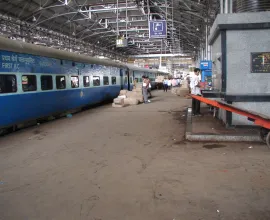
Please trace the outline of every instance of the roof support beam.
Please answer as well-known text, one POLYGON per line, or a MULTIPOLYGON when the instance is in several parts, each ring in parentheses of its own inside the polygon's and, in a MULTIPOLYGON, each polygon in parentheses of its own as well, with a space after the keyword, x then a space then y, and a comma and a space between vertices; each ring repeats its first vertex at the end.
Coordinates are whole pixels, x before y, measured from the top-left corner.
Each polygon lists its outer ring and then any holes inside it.
POLYGON ((131 56, 129 57, 137 58, 141 58, 156 57, 181 57, 185 56, 185 54, 181 54, 180 53, 176 54, 152 54, 136 55, 131 56))
POLYGON ((101 12, 103 13, 104 12, 109 12, 119 10, 137 10, 139 9, 135 6, 131 6, 127 7, 123 7, 115 8, 117 7, 113 8, 110 8, 96 9, 89 8, 89 10, 80 10, 78 11, 84 13, 93 12, 97 13, 101 12))

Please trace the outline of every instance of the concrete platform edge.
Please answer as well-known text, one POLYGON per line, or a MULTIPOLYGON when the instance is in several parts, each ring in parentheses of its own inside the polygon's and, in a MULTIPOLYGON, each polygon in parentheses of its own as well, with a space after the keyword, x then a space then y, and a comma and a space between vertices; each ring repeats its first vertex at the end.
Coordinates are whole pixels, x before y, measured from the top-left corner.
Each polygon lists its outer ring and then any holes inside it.
POLYGON ((230 142, 261 142, 261 137, 260 139, 259 135, 250 136, 240 135, 225 135, 207 134, 193 134, 190 132, 186 132, 185 136, 187 140, 192 141, 211 141, 230 142))
POLYGON ((203 134, 197 133, 199 134, 193 134, 192 131, 192 125, 191 127, 192 121, 191 108, 187 108, 186 126, 186 130, 185 135, 186 140, 193 141, 209 141, 228 142, 262 142, 260 136, 258 135, 227 135, 221 134, 223 135, 217 134, 203 134))

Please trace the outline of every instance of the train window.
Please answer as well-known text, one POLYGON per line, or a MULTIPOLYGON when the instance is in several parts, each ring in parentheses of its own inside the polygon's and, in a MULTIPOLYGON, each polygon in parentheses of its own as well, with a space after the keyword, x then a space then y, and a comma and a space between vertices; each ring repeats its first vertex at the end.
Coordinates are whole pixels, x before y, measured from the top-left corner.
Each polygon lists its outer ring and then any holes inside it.
POLYGON ((128 80, 127 77, 125 77, 124 82, 124 84, 128 84, 128 80))
POLYGON ((53 81, 52 76, 47 76, 43 75, 42 77, 41 75, 41 89, 44 90, 52 90, 53 88, 53 81))
POLYGON ((103 85, 109 85, 109 77, 107 76, 103 76, 103 85))
POLYGON ((133 81, 133 78, 131 76, 130 78, 130 82, 132 85, 133 81))
POLYGON ((0 93, 13 93, 17 92, 17 83, 16 76, 14 75, 0 75, 0 93))
POLYGON ((37 89, 37 85, 36 76, 34 75, 23 75, 22 78, 22 88, 24 92, 36 91, 37 89))
POLYGON ((56 76, 56 85, 57 89, 65 89, 66 87, 66 83, 65 76, 56 76))
POLYGON ((116 77, 112 76, 111 78, 112 82, 112 85, 115 85, 116 83, 116 77))
POLYGON ((141 83, 142 82, 142 78, 138 78, 138 81, 137 82, 141 83))
POLYGON ((89 87, 90 85, 90 81, 89 76, 83 76, 83 79, 84 87, 89 87))
POLYGON ((78 88, 79 86, 79 77, 77 76, 71 76, 71 87, 74 88, 78 88))
POLYGON ((98 76, 93 76, 93 85, 96 86, 100 86, 100 77, 98 76))

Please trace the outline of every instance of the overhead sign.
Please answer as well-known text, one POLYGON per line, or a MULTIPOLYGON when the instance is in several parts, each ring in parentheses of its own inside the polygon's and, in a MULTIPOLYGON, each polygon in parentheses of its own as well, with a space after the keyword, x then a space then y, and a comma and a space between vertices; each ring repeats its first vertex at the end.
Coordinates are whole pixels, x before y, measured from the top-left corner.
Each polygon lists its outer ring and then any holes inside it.
POLYGON ((154 20, 150 21, 149 22, 149 38, 166 38, 167 36, 167 28, 166 21, 164 20, 157 20, 153 21, 154 20))
POLYGON ((116 40, 116 47, 127 47, 128 46, 128 42, 127 39, 124 38, 120 38, 116 40))

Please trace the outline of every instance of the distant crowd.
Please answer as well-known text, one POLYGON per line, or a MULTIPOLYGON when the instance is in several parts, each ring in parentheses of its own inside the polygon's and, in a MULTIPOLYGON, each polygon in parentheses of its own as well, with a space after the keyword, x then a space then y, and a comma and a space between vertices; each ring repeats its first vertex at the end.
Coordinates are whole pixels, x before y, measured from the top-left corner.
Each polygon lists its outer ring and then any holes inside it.
MULTIPOLYGON (((189 93, 193 95, 201 96, 201 90, 199 74, 200 76, 200 69, 195 67, 194 71, 194 75, 193 77, 187 76, 187 81, 189 89, 189 93)), ((142 92, 145 105, 146 104, 152 102, 148 99, 151 98, 151 83, 150 79, 146 76, 142 76, 142 82, 143 80, 142 87, 142 92)), ((183 80, 183 76, 180 78, 165 78, 162 83, 164 92, 166 92, 174 87, 180 87, 182 84, 183 80)), ((199 116, 201 115, 200 110, 200 101, 196 99, 192 98, 192 112, 194 116, 199 116)))
POLYGON ((166 79, 166 77, 163 81, 163 88, 164 92, 167 92, 168 88, 169 90, 173 87, 180 87, 182 83, 182 79, 180 78, 176 78, 166 79))
MULTIPOLYGON (((152 97, 151 92, 151 83, 150 79, 146 76, 142 76, 142 92, 145 105, 146 104, 152 102, 148 99, 152 97)), ((169 90, 173 87, 180 87, 183 79, 181 78, 172 78, 168 79, 164 79, 163 82, 163 88, 164 92, 167 92, 168 88, 169 90)))
MULTIPOLYGON (((201 89, 200 78, 199 76, 201 71, 199 68, 195 68, 194 71, 194 76, 192 77, 188 74, 186 78, 189 90, 189 94, 199 96, 201 96, 201 89)), ((175 78, 167 79, 165 78, 163 81, 163 88, 164 92, 168 92, 166 91, 169 90, 173 87, 181 86, 183 79, 183 77, 179 78, 175 78)), ((201 116, 200 109, 200 102, 198 99, 192 98, 192 112, 193 116, 201 116)))

